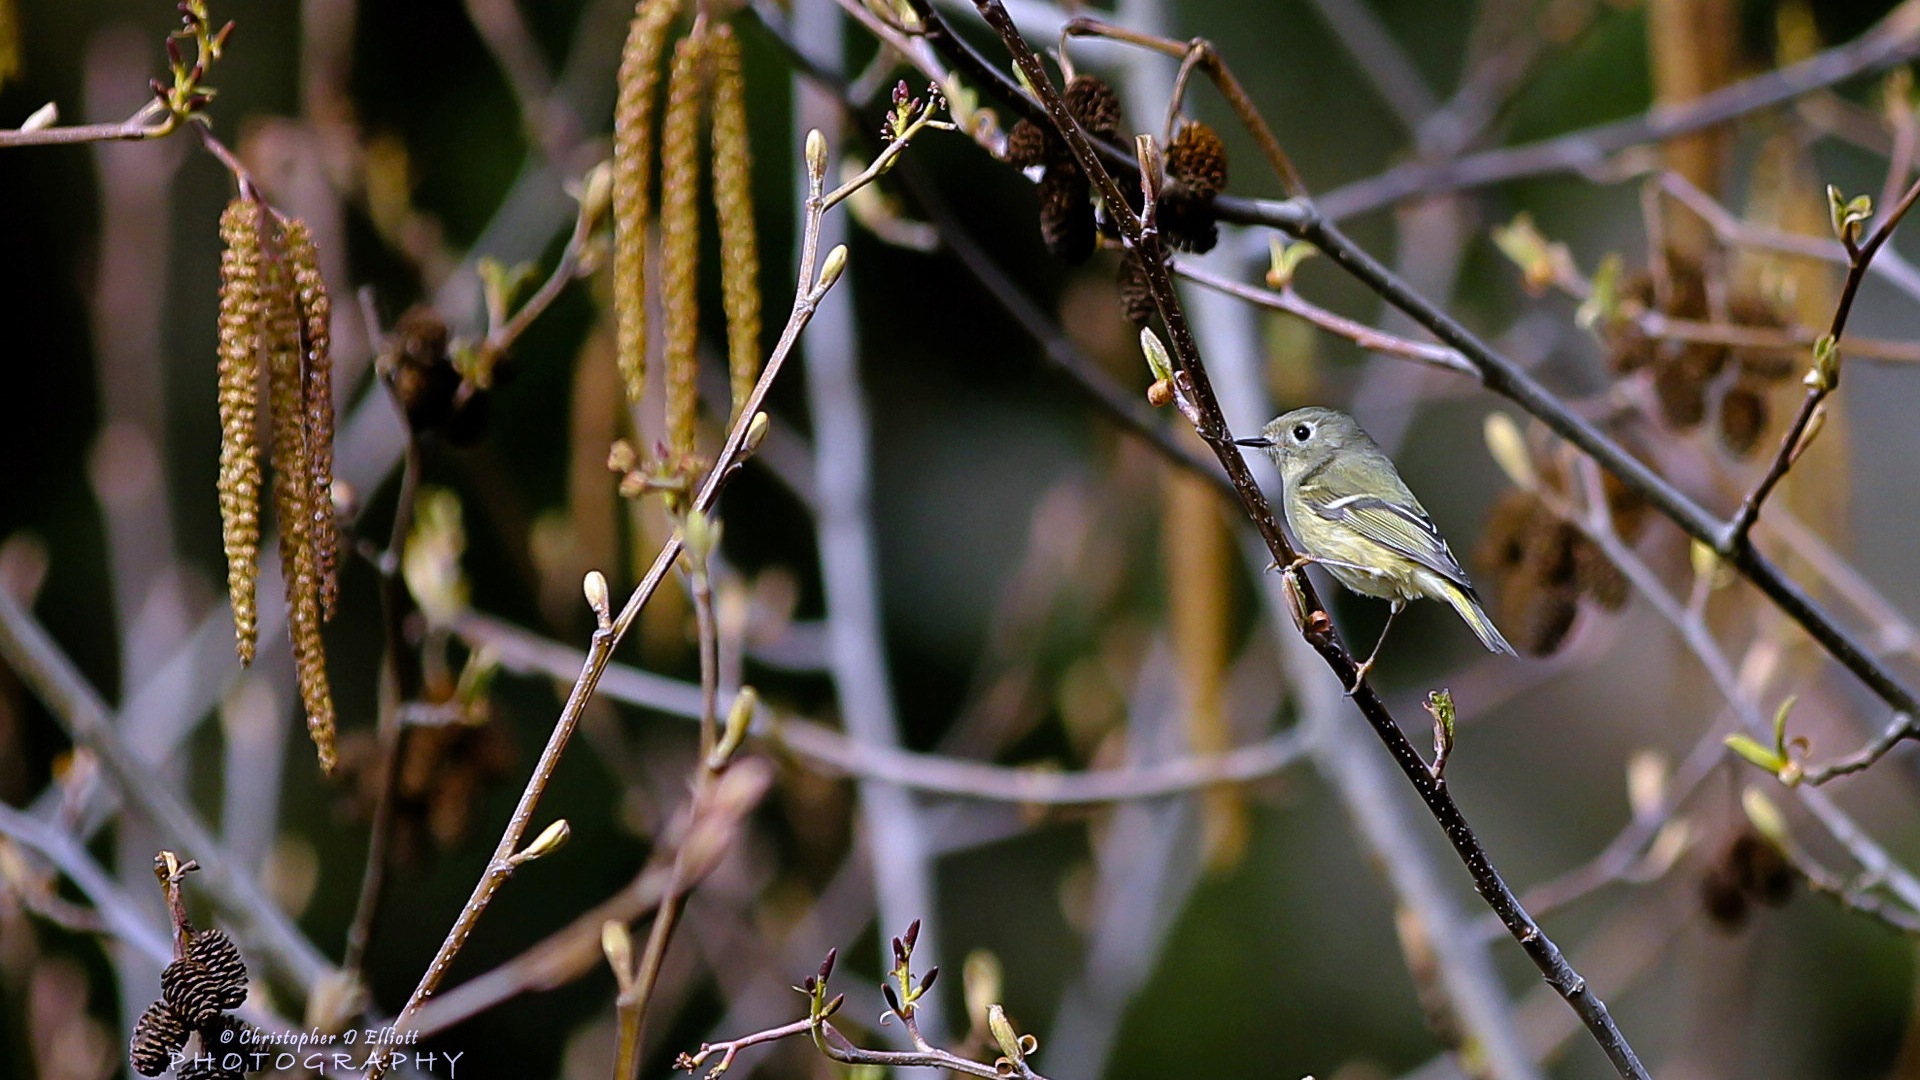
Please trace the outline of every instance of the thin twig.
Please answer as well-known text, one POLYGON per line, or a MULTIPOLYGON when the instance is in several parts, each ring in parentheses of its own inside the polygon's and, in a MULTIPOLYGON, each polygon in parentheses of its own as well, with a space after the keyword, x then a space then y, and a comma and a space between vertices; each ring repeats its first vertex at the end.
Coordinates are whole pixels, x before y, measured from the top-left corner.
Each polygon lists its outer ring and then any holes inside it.
POLYGON ((126 120, 115 123, 44 127, 31 129, 0 129, 0 149, 17 147, 79 144, 113 141, 133 141, 160 138, 177 131, 182 119, 170 110, 165 103, 156 99, 148 102, 126 120))
MULTIPOLYGON (((670 941, 686 899, 687 844, 684 836, 672 859, 672 867, 657 907, 637 971, 617 996, 618 1048, 614 1077, 635 1080, 639 1073, 644 1034, 649 1007, 670 941)), ((694 836, 712 799, 713 787, 727 762, 714 756, 718 740, 717 700, 719 683, 717 630, 707 552, 688 552, 688 577, 695 613, 701 677, 698 756, 686 836, 694 836)))
POLYGON ((1849 268, 1826 336, 1833 353, 1826 362, 1816 358, 1815 369, 1809 375, 1801 406, 1784 435, 1772 463, 1742 503, 1715 546, 1724 553, 1750 547, 1750 533, 1766 499, 1805 448, 1810 427, 1826 399, 1838 385, 1842 358, 1837 345, 1843 334, 1857 293, 1875 256, 1920 196, 1920 183, 1915 183, 1855 250, 1848 239, 1849 268))
POLYGON ((1836 777, 1860 772, 1873 765, 1902 740, 1919 737, 1912 715, 1896 713, 1889 724, 1874 738, 1852 753, 1821 764, 1803 767, 1801 777, 1804 782, 1816 786, 1824 784, 1836 777))
MULTIPOLYGON (((403 1031, 408 1020, 435 991, 495 894, 517 867, 513 858, 559 761, 618 644, 662 582, 684 548, 678 532, 669 538, 616 617, 596 630, 571 691, 487 867, 394 1024, 403 1031)), ((818 251, 819 222, 825 211, 824 169, 825 155, 807 162, 811 193, 804 208, 799 284, 790 318, 690 506, 701 514, 711 511, 722 489, 757 448, 757 440, 750 440, 762 403, 824 295, 834 286, 844 265, 844 249, 837 249, 822 267, 818 251)), ((905 143, 932 121, 932 105, 894 142, 905 143)), ((386 1064, 377 1061, 369 1071, 369 1080, 384 1076, 386 1064)))
POLYGON ((1456 350, 1445 346, 1400 337, 1337 314, 1307 301, 1292 289, 1274 290, 1248 285, 1215 273, 1183 259, 1172 264, 1173 273, 1202 286, 1265 308, 1296 316, 1326 332, 1345 339, 1367 351, 1398 357, 1477 379, 1480 372, 1456 350))
POLYGON ((401 762, 411 726, 405 723, 401 713, 413 701, 419 687, 413 658, 407 654, 405 616, 413 608, 400 569, 416 508, 421 465, 421 444, 417 435, 409 430, 388 546, 377 560, 383 619, 383 669, 379 697, 379 789, 369 827, 368 847, 354 914, 346 935, 342 968, 357 977, 362 971, 386 884, 390 849, 398 811, 401 762))

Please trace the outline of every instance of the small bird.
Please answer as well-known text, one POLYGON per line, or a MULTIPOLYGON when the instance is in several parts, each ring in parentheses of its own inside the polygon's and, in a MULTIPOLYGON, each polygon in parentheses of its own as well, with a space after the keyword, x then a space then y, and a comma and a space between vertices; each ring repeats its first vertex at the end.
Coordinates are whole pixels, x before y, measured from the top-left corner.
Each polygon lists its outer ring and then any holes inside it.
POLYGON ((1357 691, 1378 656, 1392 622, 1409 600, 1424 597, 1448 602, 1490 651, 1517 655, 1486 614, 1469 579, 1424 508, 1406 486, 1392 461, 1350 416, 1329 408, 1311 407, 1291 411, 1266 424, 1260 437, 1235 440, 1239 445, 1266 449, 1283 475, 1283 511, 1301 554, 1295 565, 1318 562, 1351 591, 1391 601, 1389 620, 1371 654, 1359 665, 1349 694, 1357 691))

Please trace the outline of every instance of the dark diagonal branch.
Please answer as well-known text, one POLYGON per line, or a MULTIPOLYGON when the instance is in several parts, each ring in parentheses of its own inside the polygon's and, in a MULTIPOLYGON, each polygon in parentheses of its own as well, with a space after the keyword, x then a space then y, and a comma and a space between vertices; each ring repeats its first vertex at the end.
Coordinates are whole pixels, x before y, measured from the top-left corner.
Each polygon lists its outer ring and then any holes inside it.
MULTIPOLYGON (((1190 407, 1197 432, 1218 457, 1246 511, 1280 566, 1293 564, 1295 555, 1231 436, 1172 283, 1165 250, 1151 220, 1152 184, 1146 185, 1147 221, 1136 215, 1099 154, 1073 118, 1040 61, 998 0, 976 0, 976 7, 1004 43, 1056 129, 1115 220, 1124 239, 1137 256, 1170 338, 1180 392, 1190 407)), ((1647 1074, 1601 1000, 1522 907, 1493 864, 1441 778, 1436 778, 1372 688, 1361 684, 1353 698, 1466 864, 1477 888, 1545 977, 1577 1014, 1622 1076, 1645 1078, 1647 1074)), ((1356 666, 1303 574, 1296 568, 1290 574, 1307 613, 1302 632, 1346 686, 1356 682, 1356 666)))

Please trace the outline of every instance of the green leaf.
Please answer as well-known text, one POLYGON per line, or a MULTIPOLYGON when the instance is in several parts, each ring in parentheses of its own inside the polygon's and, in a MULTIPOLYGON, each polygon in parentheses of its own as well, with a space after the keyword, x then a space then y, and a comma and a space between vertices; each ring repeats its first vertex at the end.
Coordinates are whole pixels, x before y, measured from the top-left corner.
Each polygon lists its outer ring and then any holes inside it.
POLYGON ((1828 184, 1826 190, 1830 214, 1830 221, 1836 236, 1850 248, 1858 246, 1866 222, 1873 216, 1873 205, 1871 196, 1863 194, 1846 199, 1837 187, 1828 184))
POLYGON ((1776 776, 1789 764, 1783 755, 1777 754, 1746 735, 1736 734, 1725 738, 1725 745, 1748 762, 1776 776))
POLYGON ((1589 296, 1576 310, 1576 323, 1583 329, 1590 329, 1596 325, 1611 326, 1620 320, 1620 309, 1618 283, 1624 264, 1618 253, 1609 253, 1595 270, 1589 296))
POLYGON ((1825 392, 1832 390, 1837 384, 1839 357, 1836 338, 1828 333, 1815 341, 1813 349, 1813 365, 1803 381, 1808 388, 1825 392))
POLYGON ((1155 380, 1172 380, 1174 372, 1172 363, 1165 346, 1150 328, 1143 328, 1140 333, 1140 344, 1155 380))
POLYGON ((1298 268, 1304 260, 1317 254, 1319 250, 1307 242, 1286 243, 1280 237, 1271 237, 1270 242, 1270 266, 1265 277, 1266 283, 1270 288, 1282 290, 1289 287, 1298 268))
POLYGON ((1773 719, 1773 727, 1775 743, 1775 749, 1777 756, 1784 760, 1788 758, 1786 728, 1787 717, 1797 701, 1797 695, 1789 695, 1779 704, 1773 719))

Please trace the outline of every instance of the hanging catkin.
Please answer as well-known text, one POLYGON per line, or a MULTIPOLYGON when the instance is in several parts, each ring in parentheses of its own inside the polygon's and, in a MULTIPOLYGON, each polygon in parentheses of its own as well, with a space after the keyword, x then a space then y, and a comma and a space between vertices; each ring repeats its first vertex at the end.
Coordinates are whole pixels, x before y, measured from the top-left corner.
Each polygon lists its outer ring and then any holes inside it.
POLYGON ((760 319, 759 265, 752 196, 750 142, 739 44, 729 25, 717 26, 711 42, 713 72, 712 127, 714 199, 720 239, 720 264, 726 320, 731 396, 731 418, 736 420, 758 376, 760 360, 760 319))
POLYGON ((678 6, 677 0, 639 0, 629 27, 618 74, 614 145, 613 220, 614 225, 613 290, 617 329, 617 359, 629 402, 637 405, 643 396, 646 376, 646 258, 653 151, 653 122, 660 61, 667 33, 678 6))

